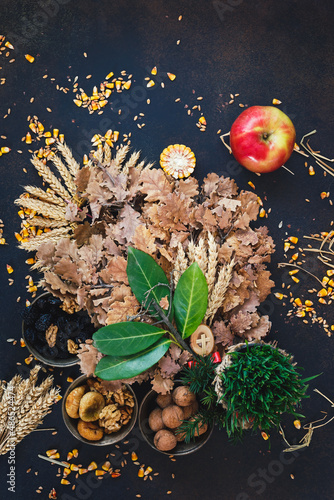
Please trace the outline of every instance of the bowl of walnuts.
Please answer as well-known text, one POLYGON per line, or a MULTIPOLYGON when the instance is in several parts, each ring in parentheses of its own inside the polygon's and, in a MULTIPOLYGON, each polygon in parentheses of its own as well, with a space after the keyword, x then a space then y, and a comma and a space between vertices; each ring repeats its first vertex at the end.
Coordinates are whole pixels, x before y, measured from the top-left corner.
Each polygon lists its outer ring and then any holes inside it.
POLYGON ((213 431, 213 426, 209 427, 206 423, 199 422, 194 438, 190 442, 186 442, 186 435, 178 429, 184 422, 195 418, 199 408, 199 404, 194 393, 190 391, 188 386, 183 385, 180 381, 174 381, 174 390, 166 395, 159 394, 153 390, 149 391, 144 398, 140 406, 138 419, 141 432, 144 439, 151 447, 165 454, 182 455, 193 453, 202 447, 209 439, 213 431))
POLYGON ((127 384, 123 384, 121 388, 114 391, 106 390, 99 378, 82 375, 74 381, 72 383, 67 390, 63 399, 62 408, 62 414, 66 426, 73 436, 82 442, 93 445, 101 446, 112 445, 122 440, 130 433, 136 422, 138 410, 138 405, 136 397, 131 387, 127 384))

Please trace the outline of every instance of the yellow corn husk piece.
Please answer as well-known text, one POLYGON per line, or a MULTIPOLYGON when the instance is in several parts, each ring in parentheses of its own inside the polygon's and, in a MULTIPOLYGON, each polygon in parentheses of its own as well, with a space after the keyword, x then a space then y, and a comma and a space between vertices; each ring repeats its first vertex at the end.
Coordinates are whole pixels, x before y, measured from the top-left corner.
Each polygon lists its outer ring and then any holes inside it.
POLYGON ((189 147, 179 144, 171 145, 164 149, 160 156, 160 164, 163 170, 169 175, 173 176, 175 179, 188 177, 189 175, 193 173, 196 163, 196 159, 194 154, 189 147))
POLYGON ((34 57, 28 54, 25 54, 25 56, 26 60, 30 63, 33 63, 35 59, 34 57))

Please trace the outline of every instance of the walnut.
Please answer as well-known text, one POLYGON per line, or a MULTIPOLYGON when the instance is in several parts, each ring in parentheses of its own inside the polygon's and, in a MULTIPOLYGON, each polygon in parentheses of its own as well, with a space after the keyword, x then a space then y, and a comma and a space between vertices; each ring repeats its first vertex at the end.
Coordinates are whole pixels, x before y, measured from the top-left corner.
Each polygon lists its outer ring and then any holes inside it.
POLYGON ((67 348, 70 354, 72 354, 76 355, 77 353, 78 347, 79 347, 72 339, 68 339, 67 344, 67 348))
POLYGON ((118 431, 122 425, 120 421, 122 416, 121 412, 115 404, 111 404, 104 407, 100 413, 99 420, 99 425, 104 428, 106 433, 110 433, 118 431))
POLYGON ((48 344, 50 348, 54 347, 56 343, 58 328, 58 326, 51 324, 47 330, 46 329, 45 337, 48 344))
POLYGON ((72 313, 77 312, 81 309, 80 307, 77 303, 73 297, 65 297, 63 300, 62 304, 60 306, 61 309, 66 312, 70 314, 74 314, 72 313))
POLYGON ((126 390, 122 393, 124 394, 125 404, 127 406, 133 408, 135 404, 134 398, 132 394, 128 391, 126 390))
POLYGON ((123 406, 124 404, 124 394, 122 389, 120 389, 113 393, 113 397, 115 401, 118 405, 123 406))

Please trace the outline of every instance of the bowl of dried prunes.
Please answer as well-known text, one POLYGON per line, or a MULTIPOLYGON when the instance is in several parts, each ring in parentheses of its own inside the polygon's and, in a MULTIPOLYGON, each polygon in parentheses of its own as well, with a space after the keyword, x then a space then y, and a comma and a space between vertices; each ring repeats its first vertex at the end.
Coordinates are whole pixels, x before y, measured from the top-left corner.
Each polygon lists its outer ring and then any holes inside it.
POLYGON ((52 295, 51 293, 45 292, 36 298, 22 313, 23 320, 22 325, 22 337, 28 349, 35 358, 48 365, 56 367, 65 367, 78 363, 78 357, 76 353, 80 344, 91 338, 95 328, 87 312, 82 310, 76 311, 74 306, 70 308, 65 307, 61 299, 52 295))

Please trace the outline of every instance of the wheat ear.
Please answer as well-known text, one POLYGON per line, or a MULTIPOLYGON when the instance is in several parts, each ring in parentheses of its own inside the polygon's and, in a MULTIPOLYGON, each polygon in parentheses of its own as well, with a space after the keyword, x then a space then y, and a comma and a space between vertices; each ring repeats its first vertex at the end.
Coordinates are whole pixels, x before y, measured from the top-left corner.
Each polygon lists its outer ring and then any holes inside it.
POLYGON ((43 189, 33 186, 27 185, 29 186, 24 186, 25 191, 29 193, 35 197, 41 199, 39 200, 45 201, 51 203, 55 205, 64 206, 62 207, 66 206, 66 204, 63 199, 57 196, 52 192, 48 191, 44 191, 43 189))
POLYGON ((187 254, 189 261, 190 265, 191 264, 195 261, 195 256, 196 248, 194 243, 192 239, 189 243, 187 250, 187 254))
POLYGON ((69 170, 73 177, 74 178, 75 178, 80 169, 80 166, 76 161, 73 156, 71 149, 64 143, 57 142, 57 147, 60 152, 64 158, 68 166, 69 170))
POLYGON ((211 324, 214 316, 219 308, 221 307, 224 301, 226 292, 228 288, 230 282, 232 278, 232 274, 234 265, 234 258, 228 264, 223 266, 220 270, 218 276, 217 281, 213 289, 208 302, 208 306, 205 317, 206 322, 208 319, 210 324, 211 324))
POLYGON ((105 141, 104 146, 104 163, 108 165, 111 163, 112 157, 111 147, 105 141))
POLYGON ((188 261, 182 245, 179 241, 178 245, 178 249, 177 254, 174 265, 175 272, 174 277, 174 285, 176 286, 178 282, 180 277, 187 268, 188 266, 188 261))
POLYGON ((208 232, 208 240, 207 238, 208 246, 208 265, 206 274, 206 278, 208 287, 209 298, 214 285, 217 270, 218 260, 218 246, 215 241, 214 237, 212 233, 208 232))
POLYGON ((200 238, 198 243, 195 248, 195 260, 199 266, 205 276, 207 269, 208 263, 207 250, 206 252, 205 242, 204 238, 200 238))
POLYGON ((63 219, 61 220, 50 219, 46 219, 42 217, 34 217, 30 219, 29 220, 30 225, 39 227, 40 228, 59 228, 65 226, 69 224, 68 220, 63 219))
POLYGON ((36 157, 33 157, 31 160, 32 163, 41 175, 44 181, 48 183, 51 189, 54 191, 65 200, 70 200, 72 195, 68 192, 57 178, 51 171, 49 167, 47 166, 40 160, 36 157))
POLYGON ((28 208, 41 215, 55 219, 61 220, 65 219, 65 214, 66 212, 64 207, 58 207, 52 204, 47 203, 36 199, 30 198, 22 197, 14 201, 15 204, 23 207, 28 208))
POLYGON ((123 168, 122 171, 125 175, 128 175, 129 171, 130 168, 134 167, 139 159, 141 153, 139 152, 141 151, 136 152, 136 151, 132 153, 128 161, 125 163, 123 168))
POLYGON ((59 157, 55 154, 52 158, 52 162, 55 166, 61 175, 63 179, 65 184, 72 196, 75 196, 77 189, 72 176, 70 172, 59 157))
POLYGON ((30 239, 28 241, 20 243, 19 248, 29 251, 34 251, 39 249, 40 245, 47 242, 51 242, 55 243, 60 239, 64 237, 70 237, 69 233, 72 228, 70 225, 65 227, 57 228, 30 239))
POLYGON ((115 166, 119 171, 130 149, 128 145, 120 145, 120 146, 117 151, 114 160, 115 166))

